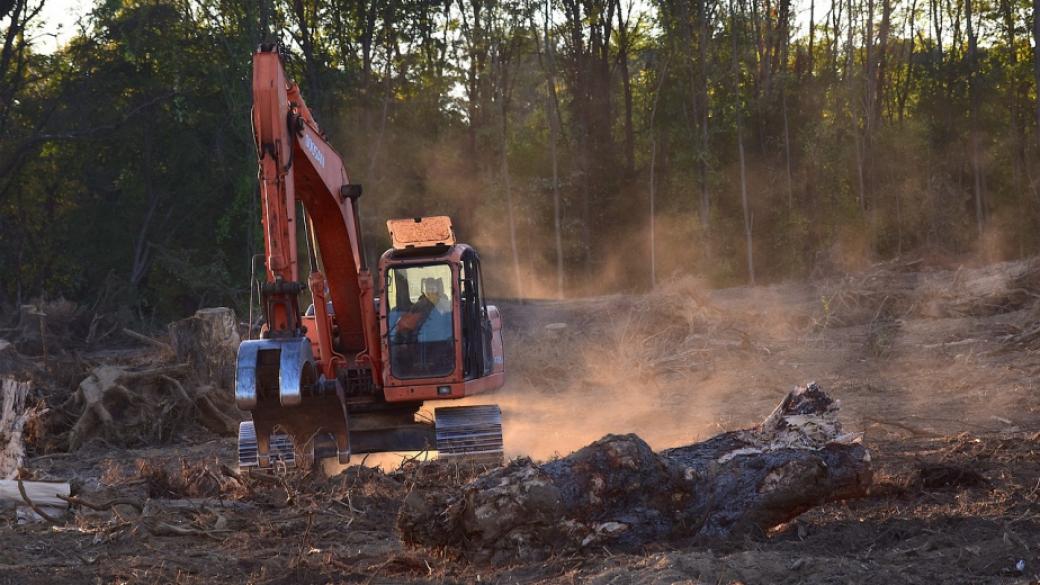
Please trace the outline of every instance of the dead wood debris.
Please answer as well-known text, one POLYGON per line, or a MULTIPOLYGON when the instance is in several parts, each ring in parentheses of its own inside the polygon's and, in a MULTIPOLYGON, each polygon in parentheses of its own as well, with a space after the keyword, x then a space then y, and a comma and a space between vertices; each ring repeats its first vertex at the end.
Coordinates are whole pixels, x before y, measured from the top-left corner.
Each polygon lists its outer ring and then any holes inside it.
POLYGON ((21 466, 26 453, 25 442, 23 435, 25 427, 32 424, 41 414, 43 409, 31 398, 31 383, 12 376, 0 376, 0 479, 11 479, 21 466))
MULTIPOLYGON (((79 413, 67 435, 67 450, 74 451, 86 441, 97 436, 129 445, 165 440, 169 436, 176 421, 185 416, 185 406, 190 409, 207 398, 200 388, 194 396, 189 396, 182 385, 170 375, 184 375, 188 369, 184 365, 174 364, 141 369, 112 365, 103 365, 93 368, 79 385, 77 389, 59 408, 63 412, 79 413)), ((222 431, 226 428, 224 421, 219 419, 211 424, 222 431)))
MULTIPOLYGON (((87 309, 62 301, 26 306, 18 314, 18 327, 12 328, 14 343, 4 341, 0 353, 0 373, 31 385, 30 400, 19 399, 4 387, 4 404, 18 402, 18 417, 6 416, 2 425, 26 427, 25 447, 36 452, 74 451, 95 438, 117 445, 134 446, 166 442, 178 433, 201 426, 218 435, 230 436, 236 432, 241 415, 233 405, 234 360, 239 340, 233 310, 221 308, 200 310, 195 316, 170 325, 171 344, 123 327, 125 336, 148 344, 144 350, 104 350, 82 353, 83 341, 78 341, 78 324, 87 309), (65 320, 65 325, 50 324, 49 315, 65 320), (29 357, 18 352, 20 347, 33 352, 29 357)), ((94 318, 87 338, 93 337, 98 320, 94 318)), ((9 450, 14 461, 20 457, 17 446, 9 450)), ((14 432, 4 432, 4 438, 21 437, 14 432)))
POLYGON ((871 480, 870 456, 855 435, 842 432, 836 405, 816 384, 790 393, 769 417, 757 428, 721 434, 705 442, 656 453, 636 435, 610 435, 566 457, 540 465, 523 458, 484 475, 459 489, 412 491, 403 503, 398 523, 404 541, 481 561, 539 560, 553 554, 579 551, 591 546, 633 550, 652 542, 694 537, 710 540, 727 539, 764 531, 827 501, 866 495, 871 480))
POLYGON ((861 325, 894 320, 898 322, 909 317, 927 318, 980 317, 1012 312, 1026 308, 1040 300, 1040 258, 1000 263, 980 268, 945 270, 923 270, 915 260, 898 259, 876 264, 864 271, 823 279, 816 284, 821 298, 816 323, 820 327, 861 325))

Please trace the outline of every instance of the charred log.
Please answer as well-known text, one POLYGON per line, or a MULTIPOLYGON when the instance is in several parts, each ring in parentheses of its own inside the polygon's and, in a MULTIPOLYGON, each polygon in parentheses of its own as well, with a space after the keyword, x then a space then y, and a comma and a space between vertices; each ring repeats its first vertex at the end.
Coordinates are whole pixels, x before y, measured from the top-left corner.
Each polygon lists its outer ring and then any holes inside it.
POLYGON ((398 523, 404 542, 440 549, 478 561, 532 560, 563 552, 575 552, 592 545, 632 551, 648 543, 690 538, 717 540, 759 533, 789 520, 811 508, 830 501, 865 495, 871 480, 870 456, 855 434, 844 434, 837 418, 838 405, 817 386, 812 384, 790 393, 766 420, 755 428, 724 433, 707 441, 656 453, 637 435, 609 435, 566 457, 538 465, 524 458, 485 474, 458 490, 410 494, 402 507, 398 523))

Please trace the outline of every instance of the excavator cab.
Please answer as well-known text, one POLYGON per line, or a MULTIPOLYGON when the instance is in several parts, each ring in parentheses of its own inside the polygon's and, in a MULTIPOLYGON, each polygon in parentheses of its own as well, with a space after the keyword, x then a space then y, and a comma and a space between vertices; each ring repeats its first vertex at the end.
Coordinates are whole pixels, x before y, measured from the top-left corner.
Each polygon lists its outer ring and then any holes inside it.
POLYGON ((384 292, 381 298, 380 315, 383 350, 389 366, 383 370, 384 391, 388 400, 457 398, 500 387, 504 377, 501 320, 496 307, 485 304, 479 257, 474 248, 456 242, 449 217, 429 217, 387 221, 394 247, 382 255, 379 268, 384 292))

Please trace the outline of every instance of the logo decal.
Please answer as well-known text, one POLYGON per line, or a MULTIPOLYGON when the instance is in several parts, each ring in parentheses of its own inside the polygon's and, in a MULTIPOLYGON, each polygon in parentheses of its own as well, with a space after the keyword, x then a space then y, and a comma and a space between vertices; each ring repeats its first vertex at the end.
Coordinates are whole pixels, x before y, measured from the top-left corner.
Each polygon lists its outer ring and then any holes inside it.
POLYGON ((304 138, 304 145, 307 150, 319 165, 323 168, 325 167, 325 156, 316 143, 311 138, 309 134, 306 134, 304 138))

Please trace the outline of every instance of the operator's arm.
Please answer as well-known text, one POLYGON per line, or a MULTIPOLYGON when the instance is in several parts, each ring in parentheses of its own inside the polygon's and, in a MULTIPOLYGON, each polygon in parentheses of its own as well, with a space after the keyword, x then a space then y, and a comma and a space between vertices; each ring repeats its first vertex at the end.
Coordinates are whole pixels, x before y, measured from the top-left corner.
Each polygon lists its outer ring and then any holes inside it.
POLYGON ((434 306, 426 296, 420 296, 419 300, 414 303, 407 311, 400 315, 397 321, 396 326, 392 326, 392 333, 397 341, 404 339, 414 338, 433 310, 434 306))

